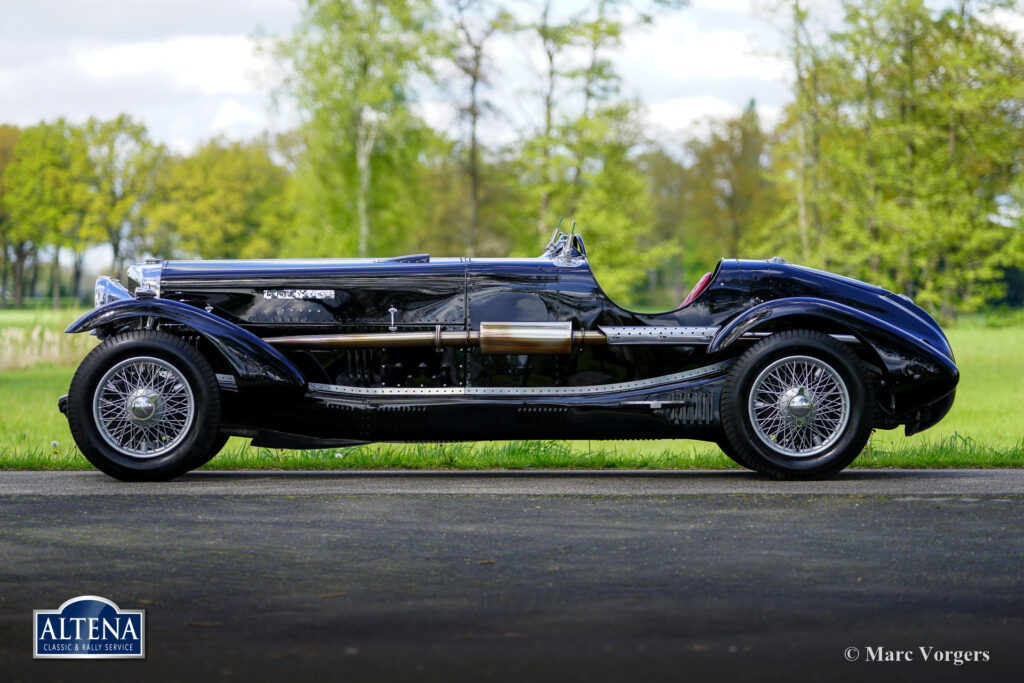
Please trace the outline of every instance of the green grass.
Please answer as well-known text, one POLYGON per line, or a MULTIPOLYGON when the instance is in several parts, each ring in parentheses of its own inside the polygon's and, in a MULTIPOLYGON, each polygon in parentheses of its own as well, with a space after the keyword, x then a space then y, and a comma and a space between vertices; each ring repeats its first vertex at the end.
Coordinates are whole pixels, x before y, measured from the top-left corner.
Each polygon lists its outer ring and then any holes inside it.
POLYGON ((95 337, 87 334, 68 335, 62 331, 82 314, 83 309, 32 309, 18 310, 0 309, 0 371, 31 367, 45 363, 54 363, 68 365, 75 363, 89 351, 96 343, 95 337))
POLYGON ((37 326, 43 326, 55 331, 61 331, 89 309, 73 307, 58 309, 47 308, 31 309, 6 309, 0 308, 0 329, 9 327, 30 328, 37 326))
POLYGON ((957 327, 949 330, 948 335, 962 376, 953 408, 944 420, 930 430, 908 438, 903 435, 902 430, 878 431, 873 439, 874 446, 899 450, 931 442, 965 438, 994 447, 1020 446, 1024 438, 1024 326, 994 329, 985 327, 957 327))
MULTIPOLYGON (((862 467, 1018 467, 1024 464, 1024 327, 995 328, 965 326, 951 329, 949 335, 963 376, 953 410, 938 426, 922 434, 907 438, 898 430, 876 432, 869 447, 853 466, 862 467)), ((410 469, 637 468, 723 469, 736 466, 710 444, 691 441, 645 441, 509 442, 453 444, 385 444, 321 451, 278 451, 248 447, 246 440, 235 439, 206 467, 217 469, 333 469, 398 468, 410 469)), ((66 392, 75 366, 42 363, 31 367, 0 371, 0 469, 92 469, 73 445, 65 418, 56 411, 56 398, 66 392)), ((0 331, 6 325, 37 326, 46 320, 61 327, 74 318, 78 311, 0 311, 0 331)))

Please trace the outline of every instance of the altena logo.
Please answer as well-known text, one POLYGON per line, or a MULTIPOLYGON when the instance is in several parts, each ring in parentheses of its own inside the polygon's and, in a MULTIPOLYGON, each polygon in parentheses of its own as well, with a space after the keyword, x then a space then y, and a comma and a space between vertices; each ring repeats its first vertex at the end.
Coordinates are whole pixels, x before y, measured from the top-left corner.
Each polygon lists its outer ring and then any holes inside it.
POLYGON ((145 610, 121 610, 114 602, 98 596, 79 596, 66 601, 56 610, 33 610, 34 629, 33 658, 145 658, 145 610))

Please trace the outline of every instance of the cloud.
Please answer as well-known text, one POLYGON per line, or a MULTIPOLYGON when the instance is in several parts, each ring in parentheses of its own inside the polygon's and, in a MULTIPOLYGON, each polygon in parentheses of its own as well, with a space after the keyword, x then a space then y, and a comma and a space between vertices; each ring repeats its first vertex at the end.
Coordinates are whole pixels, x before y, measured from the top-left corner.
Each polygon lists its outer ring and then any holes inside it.
MULTIPOLYGON (((298 21, 302 3, 298 0, 38 0, 5 4, 0 29, 0 121, 25 125, 62 116, 78 122, 92 115, 108 118, 124 112, 144 121, 154 139, 184 153, 212 134, 238 138, 291 127, 299 120, 293 101, 283 97, 281 113, 273 113, 266 74, 271 61, 257 50, 259 41, 253 36, 262 25, 268 32, 284 33, 298 21)), ((751 0, 693 0, 686 9, 659 17, 653 25, 628 34, 613 59, 623 79, 623 91, 647 103, 651 120, 670 129, 684 128, 703 117, 734 114, 755 97, 760 111, 778 111, 788 98, 785 63, 757 49, 756 41, 771 33, 750 14, 751 0)), ((481 124, 481 135, 491 144, 505 144, 536 128, 540 122, 534 50, 527 50, 507 36, 496 39, 491 56, 493 80, 482 92, 494 104, 481 124)), ((445 88, 423 86, 418 109, 428 121, 453 133, 462 125, 445 88)), ((462 83, 451 80, 456 91, 462 83)))
POLYGON ((190 150, 204 138, 222 133, 234 138, 252 136, 265 129, 280 130, 295 125, 295 108, 284 107, 278 116, 271 110, 269 88, 259 80, 268 67, 268 58, 259 52, 260 39, 254 37, 260 26, 270 32, 285 32, 297 21, 300 8, 295 0, 37 0, 5 4, 0 29, 0 121, 24 125, 60 117, 79 122, 91 116, 106 118, 125 112, 145 123, 154 139, 182 152, 190 150))
POLYGON ((3 10, 3 20, 0 24, 0 44, 15 40, 30 43, 42 40, 86 40, 109 43, 146 42, 178 35, 218 35, 233 34, 248 35, 260 29, 272 33, 285 32, 297 21, 300 5, 298 0, 34 0, 5 0, 3 10))
POLYGON ((210 125, 214 128, 226 131, 241 129, 250 129, 261 124, 264 118, 261 111, 243 103, 239 99, 232 98, 222 102, 218 111, 210 125))
POLYGON ((157 78, 168 76, 181 90, 193 90, 206 95, 222 94, 231 95, 252 92, 257 88, 254 76, 267 67, 266 58, 257 54, 256 40, 237 35, 233 36, 184 36, 161 41, 133 43, 101 48, 77 50, 73 57, 73 66, 90 77, 101 80, 110 80, 147 74, 157 78))
POLYGON ((697 123, 709 118, 723 118, 737 116, 742 109, 734 104, 715 97, 703 96, 679 97, 648 106, 648 120, 655 125, 672 130, 688 129, 697 123))
MULTIPOLYGON (((681 14, 659 23, 655 30, 635 33, 626 39, 618 62, 627 86, 637 90, 648 100, 664 99, 676 96, 692 82, 756 80, 781 84, 789 75, 788 65, 769 51, 756 48, 752 36, 744 31, 732 29, 711 29, 701 24, 696 17, 681 14)), ((739 92, 733 97, 749 100, 750 94, 739 92)))

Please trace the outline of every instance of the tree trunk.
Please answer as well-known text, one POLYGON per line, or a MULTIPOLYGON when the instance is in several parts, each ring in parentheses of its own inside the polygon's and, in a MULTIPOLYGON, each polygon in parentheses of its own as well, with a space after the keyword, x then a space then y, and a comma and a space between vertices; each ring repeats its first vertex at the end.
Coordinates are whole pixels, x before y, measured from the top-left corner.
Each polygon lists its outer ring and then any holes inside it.
POLYGON ((866 101, 865 136, 865 141, 867 172, 867 182, 869 197, 868 217, 869 247, 869 265, 876 281, 880 274, 882 245, 878 226, 876 165, 873 147, 874 143, 873 136, 874 87, 870 72, 866 67, 865 88, 866 101))
MULTIPOLYGON (((548 217, 551 199, 549 186, 551 150, 551 136, 553 125, 554 96, 557 73, 555 66, 555 47, 548 42, 545 47, 545 52, 547 60, 547 86, 544 99, 544 111, 545 121, 542 158, 541 184, 542 188, 538 226, 539 232, 542 237, 546 237, 548 229, 548 217)), ((550 0, 545 5, 542 16, 542 39, 546 42, 551 40, 548 32, 550 28, 548 23, 551 7, 550 0)))
POLYGON ((14 304, 15 308, 22 308, 24 301, 25 267, 30 251, 24 243, 13 246, 13 253, 14 257, 13 268, 14 292, 14 304))
POLYGON ((121 262, 120 264, 121 254, 120 243, 116 241, 111 241, 112 255, 112 268, 114 277, 120 279, 120 270, 121 262))
POLYGON ((809 261, 810 252, 809 245, 809 233, 806 190, 807 160, 805 125, 802 114, 798 114, 799 120, 797 125, 799 169, 796 175, 796 186, 798 213, 798 223, 801 251, 801 262, 806 265, 809 261))
POLYGON ((367 206, 367 198, 370 182, 370 174, 367 161, 361 154, 357 159, 358 177, 357 207, 358 242, 357 247, 357 255, 365 258, 368 254, 368 244, 369 226, 367 206))
POLYGON ((475 256, 475 245, 478 228, 480 195, 480 183, 478 158, 479 154, 477 134, 479 115, 477 96, 477 90, 480 72, 481 53, 478 51, 475 56, 475 72, 472 78, 470 91, 471 95, 470 105, 471 109, 470 115, 471 119, 469 169, 471 191, 470 216, 469 233, 467 237, 467 256, 471 257, 475 256))
POLYGON ((31 249, 32 263, 31 277, 27 295, 30 297, 34 296, 37 289, 40 268, 39 259, 39 252, 38 248, 31 249))
POLYGON ((674 299, 676 302, 680 302, 684 300, 682 274, 683 276, 682 256, 677 253, 673 260, 673 279, 674 299))
POLYGON ((2 256, 0 256, 2 260, 2 265, 0 265, 0 308, 7 308, 8 286, 9 263, 8 246, 5 239, 0 244, 0 248, 2 248, 2 256))
POLYGON ((373 113, 367 106, 360 111, 357 129, 356 152, 357 180, 358 187, 356 200, 358 236, 357 255, 364 258, 368 255, 370 230, 368 212, 368 196, 370 191, 372 170, 370 165, 371 155, 378 129, 378 124, 373 113))
MULTIPOLYGON (((806 111, 797 111, 797 138, 799 167, 796 176, 796 185, 798 216, 798 225, 802 264, 808 264, 810 259, 807 191, 806 187, 808 172, 808 158, 806 122, 806 111)), ((802 48, 800 33, 802 11, 798 2, 793 2, 793 57, 796 79, 798 101, 803 100, 803 106, 807 107, 806 87, 804 83, 802 48)))
POLYGON ((51 268, 51 287, 52 309, 60 309, 61 300, 60 273, 60 263, 59 259, 61 250, 59 246, 55 246, 54 251, 53 260, 51 268))
POLYGON ((71 286, 72 294, 77 303, 81 295, 81 279, 83 267, 84 255, 84 250, 79 249, 74 251, 74 257, 71 286))

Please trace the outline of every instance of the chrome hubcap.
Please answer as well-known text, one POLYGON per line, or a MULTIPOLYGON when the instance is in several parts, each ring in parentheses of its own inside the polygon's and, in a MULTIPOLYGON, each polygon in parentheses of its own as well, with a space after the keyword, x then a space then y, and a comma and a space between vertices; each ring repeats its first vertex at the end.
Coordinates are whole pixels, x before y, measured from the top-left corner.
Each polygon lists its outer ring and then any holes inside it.
POLYGON ((154 415, 156 408, 156 401, 157 397, 153 395, 138 395, 129 402, 131 414, 130 419, 141 421, 147 420, 154 415))
POLYGON ((165 360, 151 357, 137 357, 122 361, 107 371, 98 384, 93 397, 93 415, 100 434, 107 444, 123 454, 138 458, 153 458, 167 453, 179 444, 187 435, 195 417, 195 402, 190 386, 180 371, 165 360))
POLYGON ((810 399, 803 394, 798 394, 790 399, 787 405, 787 410, 794 419, 803 419, 809 416, 813 409, 813 405, 810 399))
POLYGON ((791 356, 773 362, 763 370, 754 381, 749 399, 749 416, 758 438, 772 450, 790 457, 810 457, 826 451, 840 438, 849 420, 850 402, 847 386, 837 371, 825 362, 809 356, 791 356))

